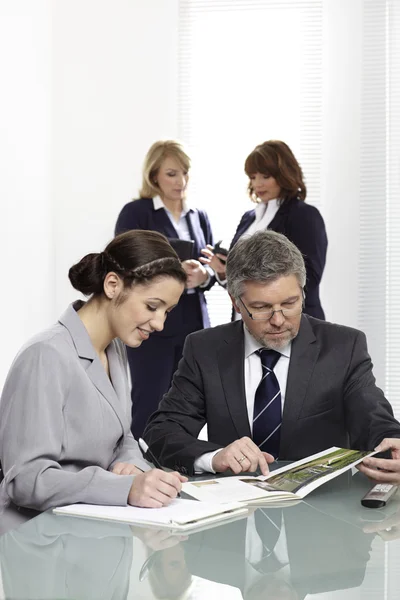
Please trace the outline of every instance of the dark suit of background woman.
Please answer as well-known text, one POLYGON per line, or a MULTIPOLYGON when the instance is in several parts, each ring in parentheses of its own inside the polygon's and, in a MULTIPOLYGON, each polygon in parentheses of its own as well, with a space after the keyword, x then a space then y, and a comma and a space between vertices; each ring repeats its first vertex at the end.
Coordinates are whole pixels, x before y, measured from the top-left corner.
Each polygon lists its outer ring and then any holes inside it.
MULTIPOLYGON (((325 265, 327 245, 327 238, 324 223, 321 215, 316 208, 295 197, 283 202, 267 228, 283 234, 299 248, 303 255, 306 267, 307 277, 304 312, 309 315, 322 319, 326 318, 321 305, 319 294, 319 286, 325 265)), ((248 229, 255 219, 255 209, 245 212, 239 224, 231 244, 232 248, 241 236, 246 233, 248 229)))
MULTIPOLYGON (((185 338, 190 333, 210 326, 204 291, 210 288, 215 281, 197 260, 183 261, 183 266, 188 273, 189 287, 182 296, 178 304, 167 317, 163 332, 152 332, 148 342, 139 348, 127 348, 132 382, 132 432, 136 438, 141 436, 149 417, 158 407, 160 401, 169 388, 172 378, 182 354, 185 338)), ((194 259, 199 256, 202 248, 213 242, 210 224, 206 212, 185 206, 184 199, 188 171, 190 166, 189 159, 176 141, 155 142, 148 152, 144 166, 142 192, 152 193, 152 197, 143 197, 124 206, 117 220, 116 233, 132 229, 141 229, 158 231, 170 239, 182 238, 179 229, 179 225, 185 229, 188 237, 194 242, 192 255, 194 259)))

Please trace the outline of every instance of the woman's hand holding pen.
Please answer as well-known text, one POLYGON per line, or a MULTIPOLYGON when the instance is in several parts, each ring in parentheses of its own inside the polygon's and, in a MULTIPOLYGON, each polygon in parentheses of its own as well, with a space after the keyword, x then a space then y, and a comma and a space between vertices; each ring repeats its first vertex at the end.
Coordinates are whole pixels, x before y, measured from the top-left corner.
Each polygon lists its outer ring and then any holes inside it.
POLYGON ((221 280, 225 280, 226 276, 226 270, 225 266, 226 256, 219 254, 213 254, 214 247, 211 245, 207 245, 206 248, 202 249, 201 252, 204 256, 199 258, 202 263, 210 266, 218 275, 221 280))
POLYGON ((152 469, 152 470, 136 475, 131 487, 128 498, 128 503, 134 506, 149 508, 159 508, 168 504, 176 498, 181 489, 183 483, 188 479, 177 472, 168 472, 158 469, 152 469))

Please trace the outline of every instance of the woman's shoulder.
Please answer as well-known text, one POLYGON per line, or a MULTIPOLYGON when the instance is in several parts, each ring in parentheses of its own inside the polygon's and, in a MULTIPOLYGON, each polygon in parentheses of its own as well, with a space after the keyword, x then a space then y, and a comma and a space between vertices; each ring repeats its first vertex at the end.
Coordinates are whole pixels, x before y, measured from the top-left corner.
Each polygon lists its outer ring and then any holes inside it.
POLYGON ((153 199, 151 198, 138 198, 132 200, 126 204, 124 206, 122 210, 126 211, 135 212, 141 212, 148 209, 148 208, 153 207, 153 199))
POLYGON ((207 216, 207 212, 205 209, 192 206, 191 204, 189 207, 189 211, 191 211, 198 214, 203 216, 207 216))
POLYGON ((67 329, 59 323, 57 323, 38 333, 28 340, 20 350, 19 354, 24 353, 34 354, 35 353, 62 354, 71 347, 71 337, 67 329))
POLYGON ((288 213, 287 214, 289 218, 298 219, 305 219, 309 221, 323 221, 322 215, 317 207, 299 199, 294 197, 294 199, 288 200, 281 206, 281 210, 288 213))
POLYGON ((58 323, 35 335, 24 344, 17 354, 12 364, 9 374, 14 373, 20 373, 24 378, 27 374, 33 376, 37 376, 39 371, 51 373, 51 377, 57 377, 61 374, 66 372, 71 356, 71 352, 73 345, 68 331, 59 323, 58 323))
POLYGON ((244 213, 242 215, 239 222, 237 229, 239 230, 243 227, 241 226, 246 226, 252 222, 255 218, 256 213, 255 211, 255 207, 252 209, 248 210, 244 213))
POLYGON ((242 214, 240 221, 242 221, 246 220, 255 216, 255 205, 254 208, 248 210, 242 214))
POLYGON ((290 212, 301 214, 320 214, 320 213, 317 207, 309 203, 298 198, 293 198, 286 201, 281 205, 284 207, 290 212))

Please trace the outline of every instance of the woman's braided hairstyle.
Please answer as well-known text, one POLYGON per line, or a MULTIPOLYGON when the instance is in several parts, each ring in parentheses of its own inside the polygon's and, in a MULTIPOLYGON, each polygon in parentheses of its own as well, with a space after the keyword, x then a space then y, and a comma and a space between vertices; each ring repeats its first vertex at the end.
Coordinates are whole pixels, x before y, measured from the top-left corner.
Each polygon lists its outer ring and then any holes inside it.
POLYGON ((69 269, 69 278, 73 287, 86 296, 103 294, 104 280, 108 272, 115 272, 124 282, 124 287, 129 287, 136 283, 145 284, 157 277, 164 276, 171 277, 184 284, 186 280, 186 275, 177 255, 164 235, 156 232, 144 230, 131 230, 117 236, 109 243, 104 251, 100 253, 92 253, 85 256, 76 264, 69 269))

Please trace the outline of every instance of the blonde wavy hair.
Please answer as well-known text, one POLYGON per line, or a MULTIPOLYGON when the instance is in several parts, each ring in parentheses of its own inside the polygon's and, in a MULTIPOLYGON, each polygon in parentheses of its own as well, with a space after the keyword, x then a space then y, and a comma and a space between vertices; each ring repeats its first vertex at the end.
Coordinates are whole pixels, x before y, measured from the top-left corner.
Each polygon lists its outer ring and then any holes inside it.
POLYGON ((185 171, 189 171, 190 167, 190 160, 183 148, 182 144, 173 140, 156 141, 148 151, 145 158, 142 174, 142 185, 139 193, 141 198, 152 198, 160 194, 161 191, 156 181, 158 171, 161 165, 166 158, 173 158, 177 160, 185 171))

